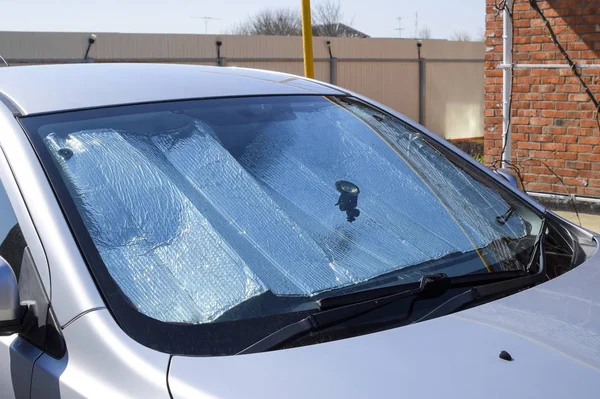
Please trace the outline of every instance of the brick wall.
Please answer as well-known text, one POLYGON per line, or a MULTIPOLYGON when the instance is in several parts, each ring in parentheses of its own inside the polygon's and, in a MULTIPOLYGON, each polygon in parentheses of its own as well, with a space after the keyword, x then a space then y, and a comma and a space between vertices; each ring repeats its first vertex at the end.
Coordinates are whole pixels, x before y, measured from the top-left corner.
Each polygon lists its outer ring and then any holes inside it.
MULTIPOLYGON (((570 69, 515 69, 513 76, 512 119, 512 160, 522 171, 526 189, 532 191, 600 197, 600 132, 597 125, 595 107, 570 69), (563 179, 564 184, 546 167, 539 160, 543 161, 558 175, 563 179)), ((600 0, 538 0, 538 4, 550 22, 558 39, 574 62, 579 64, 600 63, 600 0)), ((499 159, 502 146, 502 70, 497 67, 502 61, 502 13, 496 11, 495 6, 501 0, 486 0, 486 44, 484 130, 485 160, 488 165, 499 159)), ((552 41, 543 21, 526 0, 515 0, 513 11, 514 36, 513 53, 513 63, 567 63, 552 41)), ((583 69, 581 74, 596 98, 600 99, 600 69, 583 69)))

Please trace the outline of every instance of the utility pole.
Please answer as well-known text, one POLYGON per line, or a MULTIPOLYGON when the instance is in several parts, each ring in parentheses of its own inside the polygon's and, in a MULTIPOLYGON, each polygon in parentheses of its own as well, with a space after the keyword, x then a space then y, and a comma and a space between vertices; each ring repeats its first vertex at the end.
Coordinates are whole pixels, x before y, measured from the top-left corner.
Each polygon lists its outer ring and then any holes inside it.
POLYGON ((208 22, 211 20, 219 20, 219 18, 212 17, 208 16, 202 16, 198 17, 192 17, 190 18, 197 19, 202 19, 204 20, 205 28, 205 34, 207 34, 208 30, 208 22))
POLYGON ((394 29, 398 31, 399 38, 403 37, 401 35, 402 30, 404 30, 401 26, 402 17, 397 17, 398 23, 398 28, 394 29))
POLYGON ((310 7, 310 0, 301 0, 301 9, 302 33, 303 47, 304 69, 305 77, 310 78, 314 78, 314 64, 312 42, 312 31, 310 7))

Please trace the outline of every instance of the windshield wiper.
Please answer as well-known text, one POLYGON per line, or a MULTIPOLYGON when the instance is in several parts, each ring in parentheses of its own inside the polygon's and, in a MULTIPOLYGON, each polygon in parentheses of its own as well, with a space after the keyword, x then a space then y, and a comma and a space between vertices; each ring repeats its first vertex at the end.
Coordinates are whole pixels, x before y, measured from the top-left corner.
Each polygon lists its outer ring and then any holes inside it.
POLYGON ((449 277, 444 273, 422 276, 415 289, 415 283, 378 288, 337 296, 327 297, 317 301, 320 310, 299 321, 283 327, 236 354, 248 354, 273 350, 306 334, 328 328, 405 298, 412 299, 404 304, 406 310, 399 313, 398 317, 409 317, 415 301, 439 297, 451 289, 469 286, 473 288, 451 298, 415 322, 422 321, 455 312, 472 303, 493 299, 499 296, 533 286, 545 279, 544 270, 544 253, 543 246, 545 226, 545 219, 542 219, 540 231, 533 246, 526 270, 510 271, 449 277), (540 265, 536 271, 531 272, 537 258, 540 265))
MULTIPOLYGON (((393 285, 348 293, 341 295, 325 297, 317 301, 320 310, 326 310, 340 307, 346 305, 383 297, 397 293, 408 292, 414 292, 414 289, 421 290, 423 285, 423 279, 433 279, 437 278, 437 285, 444 283, 450 286, 446 288, 469 287, 478 284, 487 284, 522 277, 530 274, 523 270, 516 271, 502 271, 491 273, 481 273, 457 276, 450 278, 444 274, 427 275, 422 277, 418 282, 398 285, 393 285), (438 277, 444 277, 443 281, 438 277)), ((425 282, 429 284, 428 290, 432 289, 432 282, 425 282)))
MULTIPOLYGON (((399 315, 409 315, 416 300, 435 298, 443 294, 452 288, 462 287, 466 284, 488 284, 500 281, 509 282, 514 281, 517 286, 525 283, 524 278, 529 285, 530 275, 523 271, 499 272, 493 280, 488 274, 484 274, 454 277, 449 277, 444 274, 427 275, 422 277, 417 288, 407 290, 406 286, 415 286, 411 284, 386 288, 395 290, 398 292, 387 295, 339 306, 317 312, 297 322, 291 324, 276 331, 241 351, 237 354, 245 354, 261 352, 272 350, 311 332, 319 331, 351 319, 404 298, 412 298, 405 303, 406 310, 399 315)), ((373 292, 380 293, 381 289, 360 292, 361 296, 371 296, 373 292)), ((322 299, 333 301, 335 297, 322 299)), ((343 299, 349 296, 344 294, 343 299)))
POLYGON ((535 273, 528 273, 527 277, 495 283, 483 286, 475 287, 451 298, 422 317, 412 323, 415 323, 435 318, 444 315, 456 312, 468 305, 484 299, 488 299, 506 292, 511 292, 535 285, 545 279, 544 271, 545 267, 544 241, 545 219, 543 219, 541 224, 540 231, 534 244, 530 258, 526 270, 531 271, 536 260, 539 262, 539 266, 535 273))

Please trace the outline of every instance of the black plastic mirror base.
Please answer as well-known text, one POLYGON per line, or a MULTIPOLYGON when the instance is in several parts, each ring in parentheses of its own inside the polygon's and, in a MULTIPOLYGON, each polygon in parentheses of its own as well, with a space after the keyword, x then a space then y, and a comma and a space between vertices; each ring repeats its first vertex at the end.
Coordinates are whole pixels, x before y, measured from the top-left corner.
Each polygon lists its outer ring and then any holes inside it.
POLYGON ((28 248, 26 248, 23 255, 19 285, 20 296, 22 303, 26 303, 30 304, 29 309, 26 315, 24 324, 20 334, 23 338, 55 358, 62 358, 66 351, 66 347, 61 330, 51 307, 42 282, 28 248))
POLYGON ((493 171, 510 183, 509 184, 520 191, 524 191, 523 184, 520 177, 514 170, 507 168, 500 168, 493 171))
POLYGON ((27 306, 22 306, 22 309, 20 313, 20 318, 12 320, 0 321, 0 336, 8 336, 23 331, 26 324, 29 319, 27 312, 28 310, 27 306))

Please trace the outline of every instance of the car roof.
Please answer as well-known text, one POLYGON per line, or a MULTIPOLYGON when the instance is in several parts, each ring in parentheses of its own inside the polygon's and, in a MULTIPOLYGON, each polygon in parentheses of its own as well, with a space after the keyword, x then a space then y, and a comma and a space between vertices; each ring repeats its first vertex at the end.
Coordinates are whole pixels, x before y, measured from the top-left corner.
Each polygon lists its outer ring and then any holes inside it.
POLYGON ((343 93, 319 82, 292 75, 268 71, 239 68, 167 64, 87 63, 79 64, 47 65, 0 68, 0 98, 12 108, 13 112, 25 115, 128 104, 186 99, 266 95, 298 95, 309 94, 334 95, 343 93))

